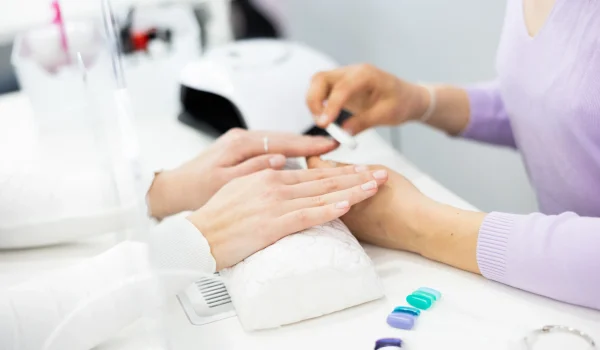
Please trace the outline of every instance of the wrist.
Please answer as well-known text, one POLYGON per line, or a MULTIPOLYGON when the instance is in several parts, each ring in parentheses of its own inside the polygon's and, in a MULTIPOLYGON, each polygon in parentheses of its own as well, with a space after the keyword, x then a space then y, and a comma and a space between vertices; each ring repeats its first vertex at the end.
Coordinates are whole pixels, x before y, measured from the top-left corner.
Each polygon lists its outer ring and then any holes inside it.
POLYGON ((439 203, 434 201, 427 197, 423 197, 422 200, 415 203, 411 203, 408 215, 407 226, 413 237, 411 244, 410 251, 424 256, 432 239, 432 227, 437 214, 435 214, 441 210, 439 203))
POLYGON ((411 99, 414 103, 412 110, 409 116, 409 120, 414 121, 421 121, 425 117, 429 118, 433 112, 429 110, 432 103, 432 95, 429 89, 433 89, 432 85, 429 87, 424 85, 418 84, 411 84, 413 92, 413 98, 411 99))
POLYGON ((220 233, 220 225, 213 220, 211 220, 211 214, 205 212, 206 209, 200 208, 189 215, 187 218, 203 235, 208 245, 211 255, 215 261, 216 265, 216 271, 220 271, 225 267, 222 259, 223 255, 222 251, 226 249, 227 241, 226 237, 220 233))
POLYGON ((428 250, 435 239, 439 218, 446 209, 444 205, 429 199, 426 204, 416 207, 416 211, 413 216, 412 225, 414 231, 420 238, 415 252, 426 257, 428 254, 428 250))
POLYGON ((158 219, 164 218, 179 212, 185 210, 185 206, 182 200, 181 192, 179 188, 181 184, 180 176, 173 170, 169 170, 155 173, 155 176, 151 186, 147 194, 147 199, 150 215, 158 219))

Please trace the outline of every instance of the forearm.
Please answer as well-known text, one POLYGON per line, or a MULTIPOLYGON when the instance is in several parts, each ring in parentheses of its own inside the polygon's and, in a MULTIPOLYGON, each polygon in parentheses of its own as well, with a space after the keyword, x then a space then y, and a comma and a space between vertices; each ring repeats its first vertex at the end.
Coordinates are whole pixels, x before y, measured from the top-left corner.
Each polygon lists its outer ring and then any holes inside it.
POLYGON ((463 210, 439 203, 423 195, 407 180, 397 173, 391 172, 389 184, 382 186, 373 198, 353 207, 348 215, 341 218, 358 239, 364 242, 388 248, 412 252, 466 270, 478 273, 476 254, 479 228, 486 214, 482 213, 463 210))
POLYGON ((418 222, 414 228, 421 238, 415 246, 416 252, 432 260, 438 261, 460 269, 480 274, 477 259, 477 247, 479 231, 486 214, 459 209, 448 205, 435 203, 426 211, 420 212, 418 222))
POLYGON ((195 197, 194 189, 187 188, 191 185, 189 179, 175 171, 171 170, 167 170, 155 174, 154 179, 147 193, 147 200, 150 217, 161 219, 185 211, 198 209, 191 204, 191 199, 195 197))
POLYGON ((568 213, 552 216, 536 213, 528 215, 519 215, 493 212, 488 214, 463 210, 435 203, 415 216, 414 237, 422 237, 416 241, 414 251, 428 258, 468 271, 481 274, 487 278, 518 288, 562 301, 593 308, 600 309, 600 303, 596 297, 600 291, 600 275, 597 270, 600 265, 600 256, 597 252, 600 242, 600 218, 580 217, 573 213, 568 213))

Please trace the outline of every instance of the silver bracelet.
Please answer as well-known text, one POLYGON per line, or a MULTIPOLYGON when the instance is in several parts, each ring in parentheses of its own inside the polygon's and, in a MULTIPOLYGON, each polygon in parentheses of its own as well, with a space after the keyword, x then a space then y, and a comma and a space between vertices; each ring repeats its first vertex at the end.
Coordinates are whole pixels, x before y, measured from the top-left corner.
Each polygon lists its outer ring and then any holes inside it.
POLYGON ((436 94, 434 88, 430 86, 424 85, 420 85, 423 87, 429 92, 430 97, 430 101, 426 111, 424 113, 419 119, 422 123, 426 123, 432 116, 435 111, 437 102, 436 99, 436 94))
POLYGON ((574 335, 586 341, 589 345, 589 350, 597 349, 595 341, 587 334, 581 331, 571 327, 558 325, 548 325, 533 331, 526 336, 523 340, 524 345, 526 350, 534 350, 533 345, 537 340, 540 335, 552 333, 566 333, 574 335))

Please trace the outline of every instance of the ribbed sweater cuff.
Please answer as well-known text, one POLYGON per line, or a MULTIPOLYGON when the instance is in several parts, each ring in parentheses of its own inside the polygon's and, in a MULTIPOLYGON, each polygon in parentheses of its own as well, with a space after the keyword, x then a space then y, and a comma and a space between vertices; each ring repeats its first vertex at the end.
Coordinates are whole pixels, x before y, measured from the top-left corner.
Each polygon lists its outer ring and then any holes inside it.
POLYGON ((477 135, 481 132, 480 128, 485 128, 485 123, 493 117, 497 107, 497 98, 496 85, 495 81, 490 83, 465 87, 468 96, 470 112, 469 122, 463 131, 458 135, 465 138, 477 138, 477 135))
POLYGON ((477 260, 480 271, 484 277, 500 282, 506 283, 507 273, 507 263, 508 241, 513 230, 518 215, 494 212, 486 216, 479 232, 477 248, 477 260))

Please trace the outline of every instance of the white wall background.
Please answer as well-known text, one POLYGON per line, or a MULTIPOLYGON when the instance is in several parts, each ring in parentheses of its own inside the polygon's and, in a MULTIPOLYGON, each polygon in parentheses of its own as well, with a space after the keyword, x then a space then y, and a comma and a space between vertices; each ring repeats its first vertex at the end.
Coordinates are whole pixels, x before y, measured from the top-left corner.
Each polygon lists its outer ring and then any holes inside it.
MULTIPOLYGON (((494 76, 494 58, 504 12, 505 1, 497 0, 254 0, 258 2, 270 3, 282 17, 291 38, 305 42, 329 54, 343 64, 369 62, 406 79, 424 81, 460 83, 489 79, 494 76)), ((515 152, 480 145, 460 140, 454 140, 418 125, 410 125, 400 128, 379 130, 385 137, 395 141, 395 145, 417 165, 452 190, 483 210, 498 210, 514 212, 528 212, 536 209, 535 200, 519 157, 515 152)), ((34 23, 48 22, 50 0, 0 0, 0 39, 34 23)), ((62 0, 65 16, 74 17, 83 13, 98 13, 100 0, 62 0)), ((111 0, 116 7, 132 0, 111 0)), ((144 2, 155 2, 159 0, 137 0, 144 2)))
MULTIPOLYGON (((307 43, 331 55, 341 63, 369 62, 408 80, 462 83, 489 79, 494 76, 494 58, 503 19, 505 2, 500 0, 402 0, 279 0, 278 5, 290 37, 307 43)), ((485 146, 461 140, 455 140, 418 125, 410 125, 392 130, 398 148, 422 169, 482 210, 497 210, 522 213, 536 210, 536 202, 518 154, 513 151, 485 146)))

